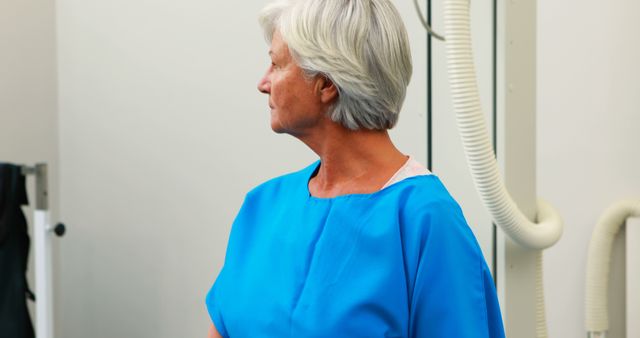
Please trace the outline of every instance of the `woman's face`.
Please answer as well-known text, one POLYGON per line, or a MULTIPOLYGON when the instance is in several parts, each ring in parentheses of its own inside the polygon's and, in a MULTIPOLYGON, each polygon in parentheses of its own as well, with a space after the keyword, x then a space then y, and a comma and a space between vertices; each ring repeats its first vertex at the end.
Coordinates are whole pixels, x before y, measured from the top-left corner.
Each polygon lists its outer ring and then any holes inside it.
POLYGON ((263 78, 259 82, 258 87, 259 91, 269 95, 269 106, 271 110, 271 128, 278 133, 288 133, 295 136, 303 136, 322 119, 327 108, 321 99, 321 80, 317 77, 311 80, 305 77, 303 71, 296 63, 291 56, 287 45, 282 39, 280 34, 276 31, 273 37, 269 53, 271 60, 271 64, 263 78))

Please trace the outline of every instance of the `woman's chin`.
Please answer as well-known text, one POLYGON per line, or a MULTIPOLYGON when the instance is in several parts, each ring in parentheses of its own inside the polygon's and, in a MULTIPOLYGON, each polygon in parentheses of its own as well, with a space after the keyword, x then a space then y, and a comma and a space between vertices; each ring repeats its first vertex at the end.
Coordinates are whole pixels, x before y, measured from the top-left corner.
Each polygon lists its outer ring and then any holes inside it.
POLYGON ((275 121, 272 117, 271 122, 271 128, 274 132, 279 134, 284 133, 285 133, 285 129, 276 119, 275 121))

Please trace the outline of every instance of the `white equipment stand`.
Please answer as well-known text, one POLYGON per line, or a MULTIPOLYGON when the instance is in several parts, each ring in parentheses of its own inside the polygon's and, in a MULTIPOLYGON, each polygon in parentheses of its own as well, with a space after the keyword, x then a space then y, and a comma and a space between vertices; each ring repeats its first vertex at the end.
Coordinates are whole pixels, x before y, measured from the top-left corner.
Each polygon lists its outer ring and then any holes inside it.
POLYGON ((52 238, 54 234, 61 236, 65 233, 65 226, 58 223, 55 227, 51 227, 48 200, 47 164, 39 163, 34 167, 22 166, 22 173, 25 175, 35 175, 36 179, 36 201, 34 215, 34 226, 33 230, 34 242, 33 250, 35 257, 35 272, 36 286, 35 290, 36 298, 36 338, 53 338, 52 273, 51 269, 52 263, 51 259, 52 255, 52 238))

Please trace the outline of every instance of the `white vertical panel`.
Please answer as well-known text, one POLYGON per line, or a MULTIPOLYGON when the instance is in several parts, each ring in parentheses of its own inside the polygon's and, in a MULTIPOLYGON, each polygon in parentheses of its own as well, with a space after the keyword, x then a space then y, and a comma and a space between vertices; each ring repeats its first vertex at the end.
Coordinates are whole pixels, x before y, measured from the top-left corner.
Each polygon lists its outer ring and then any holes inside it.
MULTIPOLYGON (((506 187, 514 201, 525 216, 534 222, 536 215, 536 32, 536 0, 524 1, 497 0, 497 32, 496 36, 497 56, 497 139, 498 159, 506 187)), ((507 337, 530 338, 536 337, 536 259, 538 252, 520 247, 500 231, 498 238, 498 277, 499 295, 503 312, 507 337)))
POLYGON ((626 325, 627 337, 632 338, 640 337, 640 303, 640 218, 629 218, 626 223, 626 325))

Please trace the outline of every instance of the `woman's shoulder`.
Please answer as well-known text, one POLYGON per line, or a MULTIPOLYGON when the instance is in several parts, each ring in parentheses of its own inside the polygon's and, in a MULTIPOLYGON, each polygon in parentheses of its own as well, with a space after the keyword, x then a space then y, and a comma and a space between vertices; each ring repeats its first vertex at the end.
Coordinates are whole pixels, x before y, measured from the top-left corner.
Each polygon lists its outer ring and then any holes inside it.
POLYGON ((411 177, 386 188, 380 192, 386 197, 397 200, 400 203, 408 208, 412 211, 431 209, 434 207, 458 206, 457 202, 449 192, 439 177, 433 174, 411 177), (385 189, 390 191, 385 193, 385 189))
POLYGON ((433 233, 434 226, 439 230, 434 233, 456 229, 462 230, 462 233, 470 232, 462 208, 456 200, 449 192, 438 176, 432 175, 411 178, 399 183, 389 194, 390 199, 385 202, 387 204, 393 203, 397 205, 398 215, 402 227, 425 234, 428 233, 433 233))
POLYGON ((412 241, 423 244, 417 245, 421 247, 431 240, 462 248, 466 248, 467 252, 476 257, 483 257, 474 235, 465 217, 461 206, 449 192, 441 180, 435 174, 414 179, 414 183, 407 181, 405 187, 401 186, 395 203, 399 203, 399 213, 398 217, 401 230, 407 243, 412 241))

